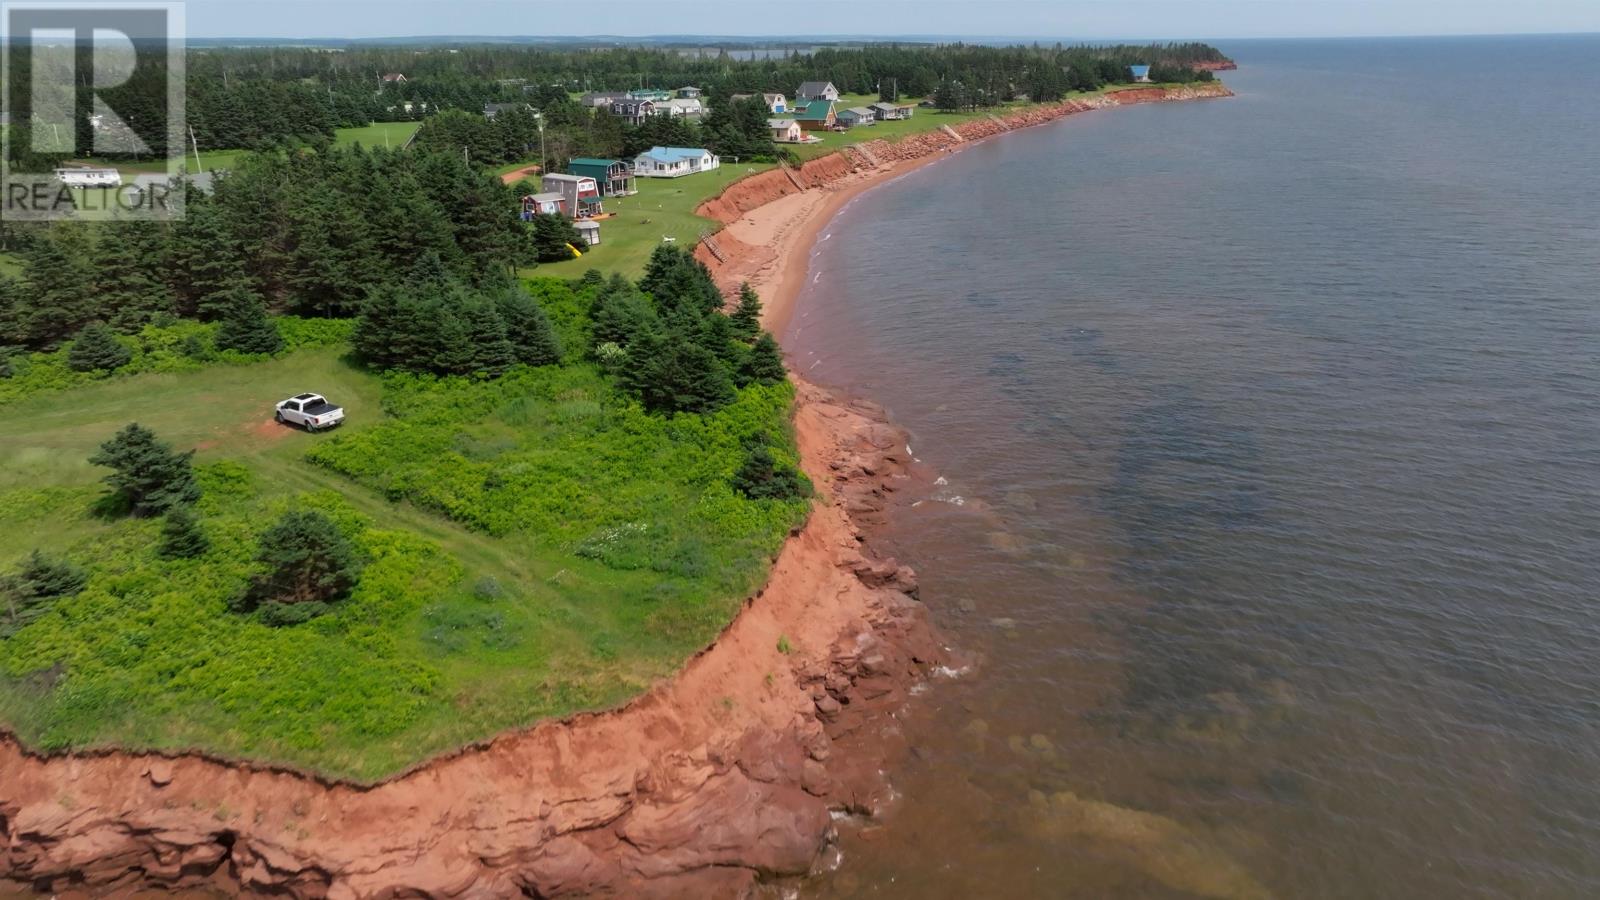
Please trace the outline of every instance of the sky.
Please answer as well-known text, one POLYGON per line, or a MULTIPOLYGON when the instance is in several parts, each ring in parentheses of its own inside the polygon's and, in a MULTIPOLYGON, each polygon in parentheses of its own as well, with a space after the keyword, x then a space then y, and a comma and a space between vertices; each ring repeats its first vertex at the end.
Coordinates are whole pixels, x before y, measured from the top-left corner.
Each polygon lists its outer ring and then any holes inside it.
POLYGON ((969 38, 1022 36, 1039 39, 1319 37, 1417 35, 1600 32, 1600 0, 1139 0, 779 0, 697 0, 693 2, 610 0, 187 0, 188 33, 192 37, 356 38, 431 35, 647 35, 674 34, 765 36, 806 35, 934 35, 969 38))

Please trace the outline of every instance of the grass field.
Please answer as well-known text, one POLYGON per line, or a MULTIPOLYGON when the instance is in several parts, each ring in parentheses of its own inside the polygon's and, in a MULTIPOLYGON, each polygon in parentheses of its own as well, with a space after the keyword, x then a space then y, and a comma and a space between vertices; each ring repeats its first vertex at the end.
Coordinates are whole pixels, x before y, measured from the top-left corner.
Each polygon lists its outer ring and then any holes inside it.
MULTIPOLYGON (((363 127, 337 129, 334 142, 335 146, 349 146, 359 143, 368 148, 400 147, 421 127, 419 122, 376 123, 363 127)), ((250 151, 238 149, 203 150, 198 157, 200 169, 207 172, 235 167, 240 157, 250 151)), ((128 179, 140 174, 157 174, 166 172, 166 164, 160 161, 110 162, 93 158, 86 158, 78 161, 93 165, 113 165, 128 179)), ((184 165, 191 172, 195 171, 196 160, 191 148, 185 155, 184 165)))
POLYGON ((717 170, 673 179, 638 178, 639 193, 631 197, 606 199, 605 210, 616 215, 601 222, 602 245, 589 249, 580 259, 542 264, 535 270, 538 275, 574 278, 591 268, 632 277, 640 276, 652 251, 668 236, 675 238, 678 245, 689 248, 697 242, 702 232, 719 228, 719 223, 695 215, 694 211, 702 202, 719 194, 729 184, 747 175, 773 168, 771 164, 725 164, 717 170))
POLYGON ((671 672, 715 635, 757 583, 804 504, 756 503, 734 494, 725 481, 742 456, 741 434, 785 434, 788 387, 746 389, 736 404, 708 417, 648 417, 588 364, 529 370, 492 382, 376 376, 345 361, 343 348, 331 345, 252 364, 109 378, 0 405, 0 567, 7 571, 36 547, 88 569, 89 586, 0 644, 0 719, 32 746, 190 748, 291 764, 343 777, 372 780, 453 747, 544 718, 616 704, 671 672), (304 625, 278 629, 225 610, 250 573, 257 534, 290 508, 320 508, 335 518, 370 559, 358 589, 331 613, 304 625), (154 553, 160 521, 105 517, 95 512, 103 472, 86 461, 97 446, 134 419, 180 449, 194 449, 205 494, 197 508, 213 549, 197 560, 163 560, 154 553), (273 423, 272 403, 305 389, 323 392, 347 409, 347 425, 316 436, 273 423))

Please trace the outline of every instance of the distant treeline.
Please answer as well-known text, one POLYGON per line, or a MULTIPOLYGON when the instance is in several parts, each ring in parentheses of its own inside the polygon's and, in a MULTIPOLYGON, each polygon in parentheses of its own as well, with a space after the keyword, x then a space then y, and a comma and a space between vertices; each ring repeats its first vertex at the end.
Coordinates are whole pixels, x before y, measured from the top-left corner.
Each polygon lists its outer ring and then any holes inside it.
MULTIPOLYGON (((830 81, 845 93, 878 93, 887 99, 943 95, 961 109, 991 105, 1027 96, 1048 101, 1071 89, 1087 90, 1128 79, 1128 66, 1151 65, 1155 81, 1187 81, 1211 76, 1194 68, 1227 60, 1217 48, 1199 43, 1094 46, 870 45, 857 48, 830 47, 765 59, 737 59, 729 54, 634 48, 581 50, 479 44, 447 48, 360 47, 341 50, 285 47, 196 49, 189 53, 187 119, 202 150, 323 146, 338 128, 419 118, 447 109, 479 114, 487 103, 529 103, 565 128, 562 137, 574 151, 624 155, 644 140, 627 141, 615 123, 597 121, 590 110, 566 108, 570 92, 697 86, 717 109, 733 93, 776 91, 791 95, 802 81, 830 81)), ((103 93, 114 109, 127 117, 158 157, 168 149, 160 126, 165 109, 165 68, 153 63, 128 84, 103 93)), ((729 130, 723 121, 697 140, 727 155, 750 157, 773 152, 752 130, 729 130)), ((497 161, 531 148, 525 127, 508 150, 492 155, 497 161)), ((29 126, 25 115, 17 115, 12 126, 23 136, 29 126)), ((60 162, 59 157, 27 160, 31 167, 60 162)), ((29 142, 12 140, 14 154, 27 147, 29 142)), ((488 162, 487 152, 474 146, 472 152, 488 162)))

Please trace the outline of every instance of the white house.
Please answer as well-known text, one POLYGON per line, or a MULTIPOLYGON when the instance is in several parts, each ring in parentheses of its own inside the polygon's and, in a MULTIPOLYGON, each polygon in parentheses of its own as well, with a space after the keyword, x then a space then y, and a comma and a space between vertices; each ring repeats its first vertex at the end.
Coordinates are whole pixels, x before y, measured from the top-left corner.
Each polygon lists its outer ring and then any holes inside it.
POLYGON ((675 98, 666 101, 657 103, 655 109, 656 115, 665 115, 671 117, 698 117, 705 111, 701 99, 681 98, 675 98))
POLYGON ((801 143, 805 141, 805 133, 797 121, 793 119, 768 119, 768 126, 772 133, 772 141, 779 143, 801 143))
POLYGON ((797 91, 797 98, 804 100, 818 100, 837 101, 840 97, 840 93, 834 84, 830 82, 804 82, 797 91))
POLYGON ((855 127, 865 125, 876 125, 877 117, 874 110, 864 107, 847 108, 837 113, 837 122, 848 127, 855 127))
POLYGON ((789 112, 789 106, 786 96, 780 93, 768 93, 759 94, 745 93, 732 94, 730 100, 737 101, 760 97, 770 114, 779 115, 789 112))
POLYGON ((655 147, 635 158, 635 174, 640 177, 677 177, 720 168, 720 158, 707 150, 699 148, 683 148, 655 147))

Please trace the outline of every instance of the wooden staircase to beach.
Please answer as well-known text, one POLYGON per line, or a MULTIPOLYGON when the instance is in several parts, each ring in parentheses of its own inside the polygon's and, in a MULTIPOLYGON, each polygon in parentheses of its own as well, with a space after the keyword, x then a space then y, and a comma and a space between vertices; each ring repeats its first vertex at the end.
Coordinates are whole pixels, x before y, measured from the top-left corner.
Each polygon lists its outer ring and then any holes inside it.
POLYGON ((940 130, 958 142, 965 142, 965 139, 949 125, 945 124, 940 126, 940 130))
POLYGON ((871 166, 876 167, 883 165, 881 161, 865 142, 854 146, 857 151, 866 159, 871 166))
POLYGON ((718 262, 726 264, 726 257, 715 238, 710 232, 704 232, 701 236, 701 242, 718 262))
POLYGON ((1009 124, 994 114, 989 114, 988 117, 992 121, 1006 131, 1014 130, 1009 124))
POLYGON ((799 190, 803 192, 807 190, 807 186, 800 178, 793 168, 784 162, 780 162, 780 167, 791 183, 799 190))

